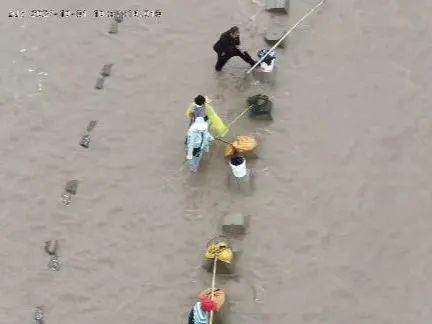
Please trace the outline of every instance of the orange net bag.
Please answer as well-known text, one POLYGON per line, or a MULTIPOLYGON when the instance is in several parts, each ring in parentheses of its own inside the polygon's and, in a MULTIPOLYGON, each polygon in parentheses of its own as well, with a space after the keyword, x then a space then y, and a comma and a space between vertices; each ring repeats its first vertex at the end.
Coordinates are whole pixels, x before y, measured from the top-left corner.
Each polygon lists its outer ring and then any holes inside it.
POLYGON ((236 153, 247 153, 253 151, 257 146, 257 144, 256 139, 250 136, 237 136, 235 140, 229 145, 226 145, 224 153, 225 157, 230 157, 232 156, 236 153))
MULTIPOLYGON (((225 293, 222 289, 216 288, 215 287, 213 300, 214 300, 217 306, 216 312, 217 311, 219 311, 223 306, 225 302, 225 293)), ((199 298, 200 300, 203 298, 207 298, 211 299, 212 288, 208 288, 204 290, 199 294, 199 298)))

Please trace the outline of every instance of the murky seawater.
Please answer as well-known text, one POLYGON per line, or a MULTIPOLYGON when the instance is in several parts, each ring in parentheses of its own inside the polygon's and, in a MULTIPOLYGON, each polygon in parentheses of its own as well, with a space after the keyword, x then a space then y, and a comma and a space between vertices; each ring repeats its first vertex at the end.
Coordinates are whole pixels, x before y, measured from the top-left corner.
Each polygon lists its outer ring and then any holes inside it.
POLYGON ((328 0, 325 6, 289 37, 286 49, 278 51, 277 73, 274 85, 260 84, 243 75, 247 68, 241 60, 232 59, 220 76, 214 73, 215 55, 211 47, 221 32, 236 24, 241 28, 242 46, 252 53, 265 46, 262 35, 271 23, 291 25, 318 2, 293 0, 290 18, 271 15, 264 11, 264 1, 147 1, 118 1, 50 0, 16 1, 6 0, 1 3, 0 121, 1 125, 0 252, 1 323, 30 322, 36 305, 43 305, 45 323, 184 323, 199 291, 210 285, 210 275, 199 269, 206 242, 218 233, 220 217, 230 211, 241 211, 252 216, 249 232, 242 240, 237 279, 217 279, 217 285, 226 290, 230 303, 229 319, 233 323, 428 324, 432 319, 429 303, 432 297, 431 187, 432 179, 431 119, 432 7, 430 1, 393 1, 328 0), (260 159, 249 164, 255 174, 256 190, 250 198, 228 191, 225 180, 229 170, 224 163, 220 143, 208 157, 200 175, 193 177, 183 168, 183 142, 187 124, 183 111, 198 93, 209 95, 221 116, 229 123, 244 109, 246 96, 267 93, 275 103, 274 122, 252 122, 245 117, 233 125, 231 135, 255 135, 259 142, 260 159), (85 9, 89 11, 109 7, 119 9, 162 9, 161 19, 129 19, 120 24, 118 35, 108 35, 109 21, 105 18, 7 18, 8 10, 57 9, 85 9), (42 251, 45 240, 59 239, 62 268, 56 273, 47 268, 49 257, 42 251), (81 187, 67 208, 60 197, 66 181, 78 178, 81 187), (101 91, 93 89, 103 64, 115 64, 101 91), (78 145, 90 120, 97 120, 88 151, 78 145))

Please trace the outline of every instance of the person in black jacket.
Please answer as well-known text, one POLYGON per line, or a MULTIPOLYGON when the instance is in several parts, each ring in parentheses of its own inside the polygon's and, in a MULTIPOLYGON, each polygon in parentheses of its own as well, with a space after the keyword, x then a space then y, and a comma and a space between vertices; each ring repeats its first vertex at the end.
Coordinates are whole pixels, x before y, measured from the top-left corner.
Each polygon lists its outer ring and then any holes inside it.
POLYGON ((221 34, 220 39, 214 44, 213 48, 218 55, 218 59, 215 67, 216 71, 221 71, 222 67, 226 64, 229 59, 235 56, 241 57, 244 61, 248 63, 252 66, 256 63, 252 58, 246 51, 242 52, 237 46, 240 46, 239 29, 236 25, 227 31, 221 34))

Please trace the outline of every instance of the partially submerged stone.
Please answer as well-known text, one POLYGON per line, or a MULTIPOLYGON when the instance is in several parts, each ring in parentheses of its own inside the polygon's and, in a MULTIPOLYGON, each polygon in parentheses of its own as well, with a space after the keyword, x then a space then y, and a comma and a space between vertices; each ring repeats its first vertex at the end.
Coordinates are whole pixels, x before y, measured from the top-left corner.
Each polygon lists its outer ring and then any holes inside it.
POLYGON ((111 24, 109 31, 110 34, 117 34, 118 32, 118 23, 119 22, 115 21, 111 24))
POLYGON ((48 264, 48 268, 53 271, 60 271, 61 267, 61 263, 57 255, 53 255, 50 260, 48 264))
POLYGON ((99 90, 102 89, 103 89, 104 85, 104 78, 98 78, 98 79, 96 83, 95 88, 99 90))
POLYGON ((124 14, 120 12, 116 12, 114 16, 114 18, 115 22, 120 23, 122 23, 123 22, 124 14))
POLYGON ((43 324, 44 322, 44 313, 43 306, 37 306, 33 314, 33 318, 36 322, 38 324, 43 324))
POLYGON ((90 134, 89 136, 88 134, 83 136, 80 142, 80 145, 85 148, 89 148, 90 138, 90 134))
MULTIPOLYGON (((284 28, 276 26, 271 26, 267 31, 264 37, 265 41, 270 45, 272 46, 276 44, 284 35, 287 32, 284 28)), ((283 48, 284 48, 286 39, 285 39, 277 46, 283 48)))
POLYGON ((259 120, 269 120, 269 121, 273 120, 273 118, 271 112, 271 106, 265 109, 259 110, 249 115, 254 119, 259 120))
POLYGON ((44 248, 46 253, 52 256, 57 255, 58 245, 58 241, 56 240, 45 241, 45 246, 44 248))
POLYGON ((104 65, 101 71, 101 75, 104 77, 106 77, 110 76, 113 64, 108 64, 104 65))
POLYGON ((272 110, 273 106, 271 101, 268 96, 264 95, 258 94, 247 99, 247 105, 252 108, 250 108, 250 113, 249 113, 251 118, 265 120, 272 120, 272 110))
POLYGON ((281 13, 286 14, 288 14, 289 10, 289 0, 266 0, 266 10, 269 11, 281 13))
POLYGON ((232 234, 236 235, 243 234, 246 232, 247 223, 247 219, 244 214, 243 214, 239 212, 235 212, 227 214, 223 217, 222 224, 222 231, 227 234, 232 234))
POLYGON ((95 120, 91 120, 93 121, 90 121, 87 127, 87 132, 91 132, 97 124, 97 121, 95 120))
POLYGON ((77 193, 77 189, 79 184, 79 181, 77 180, 72 180, 67 182, 65 187, 65 191, 74 195, 77 193))

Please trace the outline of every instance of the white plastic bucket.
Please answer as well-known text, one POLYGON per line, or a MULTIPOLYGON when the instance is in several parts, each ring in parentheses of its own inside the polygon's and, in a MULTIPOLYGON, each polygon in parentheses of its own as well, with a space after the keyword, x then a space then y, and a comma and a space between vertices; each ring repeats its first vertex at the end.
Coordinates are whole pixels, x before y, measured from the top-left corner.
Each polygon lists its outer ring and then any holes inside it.
POLYGON ((274 68, 274 65, 275 59, 273 59, 270 65, 269 65, 265 63, 264 62, 260 63, 261 72, 268 73, 272 72, 274 68))
POLYGON ((238 178, 242 178, 247 175, 246 163, 246 159, 244 157, 240 156, 235 156, 237 157, 232 157, 230 160, 230 164, 234 177, 238 178))

